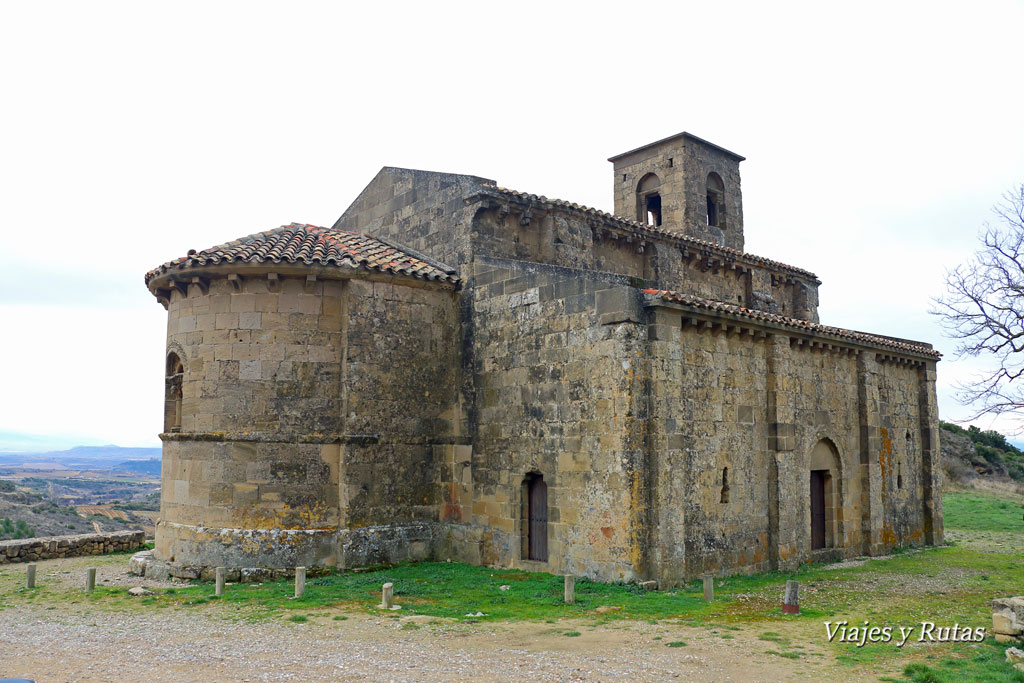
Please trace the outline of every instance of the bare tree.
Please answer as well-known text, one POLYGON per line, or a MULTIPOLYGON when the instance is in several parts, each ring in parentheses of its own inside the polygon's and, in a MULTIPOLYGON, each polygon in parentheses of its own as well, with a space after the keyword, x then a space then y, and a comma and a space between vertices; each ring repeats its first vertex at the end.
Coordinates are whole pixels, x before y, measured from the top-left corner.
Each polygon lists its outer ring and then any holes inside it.
POLYGON ((958 400, 977 409, 970 420, 988 414, 1024 413, 1024 280, 1024 183, 1003 195, 1003 200, 992 209, 997 219, 996 225, 986 224, 980 237, 982 245, 969 262, 947 273, 945 296, 935 299, 936 308, 932 312, 940 317, 949 335, 958 340, 957 353, 961 356, 991 356, 999 367, 979 377, 971 383, 959 385, 958 400))

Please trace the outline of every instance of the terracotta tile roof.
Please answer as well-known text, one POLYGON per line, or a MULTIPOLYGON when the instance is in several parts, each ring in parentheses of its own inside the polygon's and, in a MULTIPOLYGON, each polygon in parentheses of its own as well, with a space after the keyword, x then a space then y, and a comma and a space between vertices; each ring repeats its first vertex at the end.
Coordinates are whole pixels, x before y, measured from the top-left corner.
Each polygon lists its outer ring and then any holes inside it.
POLYGON ((717 313, 724 313, 761 322, 771 323, 799 330, 812 335, 826 335, 906 352, 938 358, 942 355, 928 344, 828 326, 809 321, 758 310, 750 309, 729 303, 705 299, 667 290, 645 289, 644 293, 651 299, 659 299, 717 313))
POLYGON ((598 209, 558 199, 550 199, 544 196, 525 193, 491 185, 483 184, 484 192, 478 194, 510 198, 524 202, 538 204, 591 216, 606 221, 612 222, 623 228, 642 235, 668 240, 691 246, 695 249, 712 253, 728 258, 755 264, 782 271, 786 271, 805 278, 817 281, 816 275, 812 272, 749 253, 635 221, 624 219, 598 209))
POLYGON ((147 284, 154 278, 170 272, 212 265, 236 263, 270 263, 303 264, 375 271, 410 276, 423 279, 456 283, 460 281, 456 270, 405 247, 362 234, 331 228, 294 223, 286 226, 258 233, 197 252, 191 250, 187 256, 166 263, 148 272, 144 278, 147 284))

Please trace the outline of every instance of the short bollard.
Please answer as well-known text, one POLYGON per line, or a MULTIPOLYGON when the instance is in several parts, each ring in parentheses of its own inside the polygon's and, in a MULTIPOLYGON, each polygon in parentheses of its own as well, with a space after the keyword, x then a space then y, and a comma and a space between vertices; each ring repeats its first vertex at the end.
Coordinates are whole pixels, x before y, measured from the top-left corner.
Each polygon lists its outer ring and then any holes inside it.
POLYGON ((96 579, 96 568, 88 568, 87 573, 87 578, 86 587, 87 591, 93 591, 95 587, 96 579))
POLYGON ((304 594, 306 577, 306 567, 296 567, 295 574, 295 591, 294 598, 300 598, 304 594))
POLYGON ((225 567, 217 567, 215 570, 215 595, 219 597, 223 595, 225 580, 225 567))
POLYGON ((36 580, 36 566, 33 562, 27 565, 26 588, 29 589, 34 589, 36 580))
POLYGON ((787 580, 786 585, 782 610, 782 614, 799 614, 799 582, 794 580, 787 580))
POLYGON ((390 610, 394 607, 393 602, 393 584, 390 582, 382 584, 382 602, 377 608, 390 610))
POLYGON ((573 604, 575 601, 574 575, 564 575, 564 602, 567 604, 573 604))
POLYGON ((707 601, 714 601, 714 576, 707 575, 702 577, 704 599, 707 601))

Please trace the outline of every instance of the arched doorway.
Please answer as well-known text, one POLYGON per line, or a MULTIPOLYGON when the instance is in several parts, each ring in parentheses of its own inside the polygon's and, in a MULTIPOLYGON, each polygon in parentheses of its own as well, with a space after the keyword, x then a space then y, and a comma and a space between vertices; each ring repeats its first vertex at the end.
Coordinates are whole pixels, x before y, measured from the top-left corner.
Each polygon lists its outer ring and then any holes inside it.
POLYGON ((523 501, 523 517, 522 521, 523 531, 523 541, 522 545, 523 557, 530 560, 546 562, 548 558, 548 513, 547 486, 540 473, 530 473, 524 479, 522 487, 523 501))
POLYGON ((815 445, 810 457, 810 530, 811 551, 835 547, 838 535, 837 524, 838 519, 840 471, 838 464, 838 457, 833 444, 828 439, 823 439, 815 445))

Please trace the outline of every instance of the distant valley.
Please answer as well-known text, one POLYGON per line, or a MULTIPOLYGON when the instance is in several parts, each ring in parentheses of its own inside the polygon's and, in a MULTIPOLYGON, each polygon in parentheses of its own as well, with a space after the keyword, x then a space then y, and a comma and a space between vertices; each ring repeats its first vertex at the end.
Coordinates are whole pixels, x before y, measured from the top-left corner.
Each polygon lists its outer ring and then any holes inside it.
POLYGON ((116 446, 80 446, 69 449, 43 452, 0 452, 0 539, 112 531, 130 528, 144 528, 150 536, 159 509, 161 448, 124 448, 116 446))

